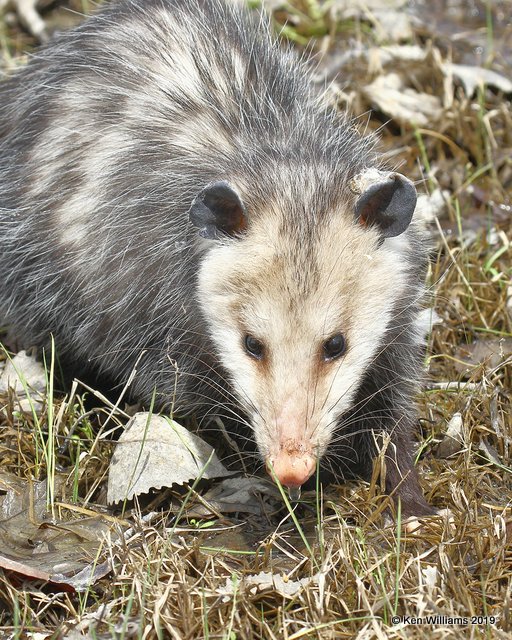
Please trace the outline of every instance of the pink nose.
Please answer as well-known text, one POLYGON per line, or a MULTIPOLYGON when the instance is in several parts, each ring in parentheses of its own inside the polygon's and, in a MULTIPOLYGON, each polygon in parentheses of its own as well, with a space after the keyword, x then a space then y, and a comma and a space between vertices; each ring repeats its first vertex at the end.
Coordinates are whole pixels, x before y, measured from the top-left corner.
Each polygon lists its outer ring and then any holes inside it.
POLYGON ((285 450, 281 450, 278 455, 272 457, 267 460, 267 470, 272 477, 272 468, 274 474, 282 485, 291 488, 297 488, 303 485, 313 474, 316 468, 316 459, 309 454, 296 452, 296 454, 290 453, 285 450))

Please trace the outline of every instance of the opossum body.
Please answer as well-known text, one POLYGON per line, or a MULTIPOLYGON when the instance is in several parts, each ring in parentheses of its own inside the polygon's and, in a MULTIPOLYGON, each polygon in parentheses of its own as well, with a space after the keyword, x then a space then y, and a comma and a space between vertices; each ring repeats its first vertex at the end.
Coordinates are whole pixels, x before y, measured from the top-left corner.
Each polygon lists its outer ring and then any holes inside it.
POLYGON ((251 425, 260 454, 284 485, 298 488, 314 473, 318 458, 339 479, 356 474, 368 477, 380 445, 389 435, 386 453, 386 488, 402 500, 403 513, 420 515, 432 512, 422 496, 412 462, 413 397, 421 367, 422 351, 416 327, 426 260, 422 239, 411 220, 417 198, 413 185, 400 174, 379 172, 371 143, 358 137, 348 123, 321 105, 304 66, 272 39, 266 24, 242 8, 216 0, 125 0, 112 4, 38 53, 23 70, 0 86, 0 313, 22 333, 23 341, 45 345, 52 333, 64 360, 81 363, 118 381, 124 381, 138 362, 132 394, 148 403, 156 389, 161 404, 173 404, 176 412, 234 412, 251 425))

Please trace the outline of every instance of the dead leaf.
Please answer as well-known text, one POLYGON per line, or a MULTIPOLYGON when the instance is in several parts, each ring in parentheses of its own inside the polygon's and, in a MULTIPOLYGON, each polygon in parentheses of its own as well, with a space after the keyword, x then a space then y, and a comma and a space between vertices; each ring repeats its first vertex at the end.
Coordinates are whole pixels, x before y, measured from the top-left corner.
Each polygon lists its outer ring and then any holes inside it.
MULTIPOLYGON (((225 479, 210 489, 203 497, 204 501, 210 504, 217 512, 224 513, 232 513, 236 512, 262 514, 261 501, 257 496, 258 493, 277 500, 281 500, 279 491, 273 482, 259 478, 242 478, 238 477, 225 479)), ((201 508, 198 504, 194 509, 201 508)))
POLYGON ((479 451, 483 453, 484 457, 490 462, 497 465, 497 466, 502 467, 503 463, 500 458, 499 454, 495 447, 490 444, 486 438, 481 439, 479 446, 479 451))
POLYGON ((456 453, 460 452, 465 446, 464 430, 463 429, 464 425, 461 413, 456 412, 452 417, 448 423, 444 437, 437 447, 436 455, 440 458, 447 458, 456 453))
POLYGON ((378 9, 372 12, 368 12, 368 17, 375 27, 376 35, 377 42, 397 42, 411 40, 413 36, 413 31, 410 18, 405 12, 391 10, 388 8, 378 9))
POLYGON ((447 203, 449 201, 450 195, 449 191, 437 188, 430 194, 419 194, 414 215, 416 220, 419 220, 425 223, 430 223, 434 221, 434 219, 442 216, 446 209, 447 203))
POLYGON ((388 45, 381 47, 374 47, 371 51, 371 57, 378 57, 380 65, 383 67, 387 65, 398 61, 405 62, 424 62, 426 59, 429 51, 417 45, 388 45))
POLYGON ((427 338, 432 332, 434 326, 443 323, 443 319, 438 314, 433 307, 421 310, 417 316, 415 323, 419 340, 422 345, 425 342, 427 338))
POLYGON ((332 5, 339 17, 344 19, 348 19, 356 17, 362 17, 369 12, 382 11, 396 11, 406 4, 408 0, 334 0, 332 5))
POLYGON ((400 123, 415 126, 425 126, 439 120, 443 111, 440 99, 436 96, 418 92, 411 88, 405 86, 401 77, 396 72, 378 77, 369 85, 362 90, 369 101, 376 106, 384 113, 400 123))
POLYGON ((140 412, 129 421, 117 444, 110 466, 108 482, 107 503, 112 504, 148 492, 153 488, 158 489, 176 484, 181 485, 197 478, 211 479, 232 475, 220 462, 212 447, 200 438, 172 420, 161 416, 140 412))
MULTIPOLYGON (((101 548, 106 535, 117 537, 111 523, 100 516, 76 519, 73 514, 67 519, 53 517, 47 510, 46 482, 30 482, 16 477, 11 474, 1 473, 0 478, 0 490, 6 494, 0 496, 0 566, 10 575, 12 580, 21 579, 39 580, 63 590, 84 591, 110 571, 108 557, 102 557, 101 548)), ((61 508, 60 513, 71 513, 61 508)))
POLYGON ((474 66, 455 64, 446 62, 441 65, 444 75, 452 75, 459 79, 462 83, 466 94, 471 98, 478 87, 489 86, 496 88, 504 93, 512 93, 512 81, 504 76, 490 69, 474 66))
POLYGON ((6 361, 5 366, 0 376, 0 393, 5 393, 10 389, 15 391, 19 404, 20 410, 24 412, 31 412, 33 408, 37 413, 41 412, 46 392, 46 373, 42 364, 36 360, 34 356, 30 356, 24 351, 20 351, 17 355, 6 361))
POLYGON ((269 572, 261 572, 257 574, 243 576, 240 584, 234 583, 231 578, 226 578, 226 585, 218 590, 218 594, 228 597, 233 595, 235 589, 246 587, 253 593, 271 590, 286 598, 292 598, 301 590, 317 583, 318 581, 318 574, 308 577, 296 580, 289 578, 285 575, 269 572))
POLYGON ((512 338, 491 338, 487 339, 476 340, 472 343, 468 345, 460 345, 456 350, 455 355, 457 359, 454 363, 456 370, 465 377, 469 377, 477 366, 484 366, 488 369, 494 369, 504 360, 512 354, 512 338))

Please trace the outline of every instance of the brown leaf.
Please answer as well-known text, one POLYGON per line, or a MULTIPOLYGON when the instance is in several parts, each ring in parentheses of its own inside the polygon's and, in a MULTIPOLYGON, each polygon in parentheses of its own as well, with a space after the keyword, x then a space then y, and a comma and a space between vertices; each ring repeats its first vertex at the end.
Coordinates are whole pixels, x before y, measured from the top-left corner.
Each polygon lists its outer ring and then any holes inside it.
POLYGON ((0 490, 5 490, 5 495, 0 496, 0 537, 2 544, 0 555, 0 567, 6 570, 14 581, 24 579, 43 581, 51 586, 66 590, 83 591, 111 570, 108 560, 102 561, 101 549, 106 535, 117 537, 111 522, 106 520, 99 514, 93 517, 76 518, 70 505, 69 510, 59 508, 59 520, 47 511, 46 482, 30 482, 17 478, 11 474, 1 473, 0 478, 0 490), (70 515, 65 521, 63 514, 70 515))
POLYGON ((459 346, 455 353, 457 359, 454 363, 456 370, 461 374, 467 377, 473 373, 474 368, 480 365, 485 366, 486 369, 493 369, 496 367, 512 353, 512 338, 492 338, 488 339, 477 340, 468 345, 463 345, 459 346))

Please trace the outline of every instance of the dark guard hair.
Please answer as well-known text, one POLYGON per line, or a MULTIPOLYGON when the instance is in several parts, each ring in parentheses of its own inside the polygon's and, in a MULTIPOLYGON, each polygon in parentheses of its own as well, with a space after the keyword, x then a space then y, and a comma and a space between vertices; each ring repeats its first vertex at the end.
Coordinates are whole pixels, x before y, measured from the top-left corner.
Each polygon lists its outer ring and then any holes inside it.
MULTIPOLYGON (((261 233, 262 245, 276 243, 276 256, 292 263, 298 287, 311 289, 323 270, 319 256, 327 224, 343 210, 344 224, 373 253, 400 234, 407 237, 405 249, 397 250, 397 272, 404 273, 405 292, 390 305, 390 320, 384 334, 372 348, 371 363, 360 377, 351 407, 340 418, 324 460, 339 479, 356 472, 368 478, 378 448, 373 435, 388 434, 386 490, 401 497, 405 514, 432 513, 421 493, 412 463, 413 399, 423 358, 416 325, 426 264, 422 240, 411 221, 416 191, 406 179, 394 173, 355 194, 351 182, 376 162, 372 140, 359 138, 347 120, 321 105, 304 65, 271 37, 267 23, 238 6, 215 0, 120 0, 39 51, 24 68, 0 85, 0 312, 27 344, 46 345, 52 333, 63 361, 123 383, 138 362, 131 395, 149 403, 155 388, 160 406, 173 405, 177 412, 232 411, 243 420, 255 406, 237 386, 237 374, 226 365, 222 335, 209 320, 210 301, 206 293, 198 294, 198 273, 207 269, 211 255, 245 242, 251 253, 253 233, 261 233), (279 230, 265 237, 265 224, 279 230)), ((259 346, 253 339, 235 346, 252 345, 253 357, 259 346)), ((224 314, 230 320, 236 306, 225 305, 224 314)), ((240 277, 258 277, 247 267, 240 277)), ((242 289, 230 283, 233 297, 242 289)), ((254 426, 257 440, 263 430, 254 426)))

